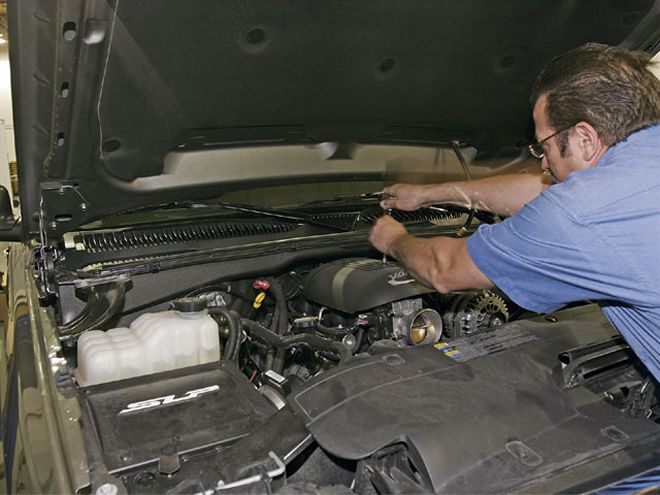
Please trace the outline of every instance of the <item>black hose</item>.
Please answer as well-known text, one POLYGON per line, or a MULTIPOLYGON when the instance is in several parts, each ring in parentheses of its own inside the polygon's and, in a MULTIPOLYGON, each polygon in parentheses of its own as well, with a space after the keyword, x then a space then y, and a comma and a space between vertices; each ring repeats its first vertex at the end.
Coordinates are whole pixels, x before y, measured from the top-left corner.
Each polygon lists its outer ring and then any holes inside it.
POLYGON ((259 339, 264 341, 268 344, 279 349, 288 349, 297 345, 305 345, 317 350, 330 351, 341 364, 346 362, 352 355, 350 350, 344 344, 312 334, 297 334, 285 336, 278 335, 267 328, 254 321, 246 319, 241 319, 242 325, 250 334, 259 339))
POLYGON ((234 312, 228 310, 222 307, 212 307, 207 310, 213 316, 222 316, 228 326, 229 332, 224 351, 221 358, 222 361, 229 361, 233 360, 237 357, 240 344, 240 339, 242 330, 239 316, 234 312))
POLYGON ((360 351, 359 350, 362 344, 363 336, 364 338, 365 329, 361 326, 358 331, 357 331, 355 335, 356 341, 354 352, 356 353, 360 351))
POLYGON ((275 300, 276 305, 271 329, 280 335, 284 335, 286 332, 288 324, 288 310, 283 289, 280 283, 276 280, 270 277, 268 280, 270 286, 269 291, 275 300))
POLYGON ((124 303, 128 280, 119 280, 117 281, 88 287, 83 290, 87 293, 86 306, 78 316, 68 323, 59 328, 60 339, 64 341, 67 340, 75 341, 83 331, 90 329, 101 329, 114 317, 119 313, 124 303))
POLYGON ((330 336, 343 336, 352 331, 356 328, 354 327, 343 327, 345 326, 328 327, 324 325, 318 319, 315 326, 317 331, 325 335, 330 336))
POLYGON ((285 363, 286 353, 284 349, 277 349, 274 357, 272 369, 276 372, 281 375, 283 372, 285 363))
POLYGON ((267 370, 273 370, 274 364, 275 354, 276 350, 274 349, 269 349, 266 354, 266 360, 264 369, 267 370))
POLYGON ((243 329, 241 323, 241 317, 239 313, 234 310, 230 310, 229 313, 232 318, 233 319, 238 330, 237 335, 236 344, 235 344, 231 358, 233 361, 238 362, 239 355, 241 343, 243 339, 243 329))
MULTIPOLYGON (((288 311, 285 294, 281 284, 275 278, 268 278, 269 286, 269 291, 275 300, 275 308, 271 330, 280 335, 284 335, 288 327, 288 311)), ((269 352, 267 363, 267 369, 271 369, 280 374, 283 372, 285 361, 285 353, 283 349, 279 349, 274 354, 269 352)))

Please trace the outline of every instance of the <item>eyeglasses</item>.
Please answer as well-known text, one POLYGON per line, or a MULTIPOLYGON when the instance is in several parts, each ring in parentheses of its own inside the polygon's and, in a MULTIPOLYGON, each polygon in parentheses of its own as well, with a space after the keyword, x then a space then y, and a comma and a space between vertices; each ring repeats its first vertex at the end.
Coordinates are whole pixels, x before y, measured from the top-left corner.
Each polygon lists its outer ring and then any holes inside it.
POLYGON ((561 129, 541 140, 533 143, 528 146, 528 150, 532 156, 538 159, 543 159, 545 155, 545 151, 543 147, 543 144, 552 138, 558 135, 567 130, 571 129, 575 125, 572 125, 561 129))

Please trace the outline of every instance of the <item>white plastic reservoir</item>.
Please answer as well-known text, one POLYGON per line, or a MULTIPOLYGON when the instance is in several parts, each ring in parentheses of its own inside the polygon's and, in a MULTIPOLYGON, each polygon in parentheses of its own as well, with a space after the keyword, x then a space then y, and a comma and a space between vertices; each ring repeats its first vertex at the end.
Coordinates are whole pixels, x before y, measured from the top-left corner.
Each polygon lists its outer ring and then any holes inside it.
POLYGON ((163 312, 144 314, 132 322, 129 328, 116 328, 106 331, 94 330, 86 331, 79 337, 77 349, 78 365, 75 374, 78 384, 85 386, 191 366, 216 361, 220 359, 220 346, 217 323, 205 310, 188 312, 171 310, 163 312))

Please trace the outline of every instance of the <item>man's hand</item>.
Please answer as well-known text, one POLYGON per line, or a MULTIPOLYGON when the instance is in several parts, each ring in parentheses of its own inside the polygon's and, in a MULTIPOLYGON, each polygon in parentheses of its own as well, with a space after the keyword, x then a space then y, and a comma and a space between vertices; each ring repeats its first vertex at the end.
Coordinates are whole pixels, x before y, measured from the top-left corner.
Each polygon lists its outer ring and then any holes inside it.
POLYGON ((521 173, 517 174, 500 175, 467 181, 463 181, 421 185, 400 183, 383 189, 384 196, 380 203, 382 208, 412 211, 429 205, 447 203, 481 211, 487 211, 503 216, 511 216, 521 209, 526 203, 534 199, 550 186, 548 178, 539 173, 521 173))
POLYGON ((407 231, 405 227, 390 216, 383 216, 374 224, 370 232, 369 240, 374 247, 380 251, 389 255, 392 256, 392 245, 399 239, 407 235, 407 231))
POLYGON ((416 210, 425 204, 426 200, 424 193, 424 186, 422 185, 400 183, 384 188, 384 197, 380 204, 383 209, 396 209, 408 211, 416 210))

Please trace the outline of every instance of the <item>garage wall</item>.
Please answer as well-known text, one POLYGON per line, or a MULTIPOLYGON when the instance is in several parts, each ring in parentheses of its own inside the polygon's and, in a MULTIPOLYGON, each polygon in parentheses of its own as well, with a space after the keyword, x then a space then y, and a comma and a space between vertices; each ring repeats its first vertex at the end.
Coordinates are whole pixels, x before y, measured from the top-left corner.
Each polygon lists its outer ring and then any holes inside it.
MULTIPOLYGON (((8 47, 6 43, 0 46, 0 185, 5 186, 13 198, 10 177, 9 163, 16 160, 14 140, 13 114, 11 104, 10 77, 10 73, 8 51, 8 47)), ((14 205, 14 211, 16 214, 16 205, 14 205)))
POLYGON ((10 80, 10 74, 8 52, 7 44, 0 45, 0 121, 4 122, 6 147, 9 161, 15 161, 15 151, 13 135, 13 117, 11 105, 10 80))

